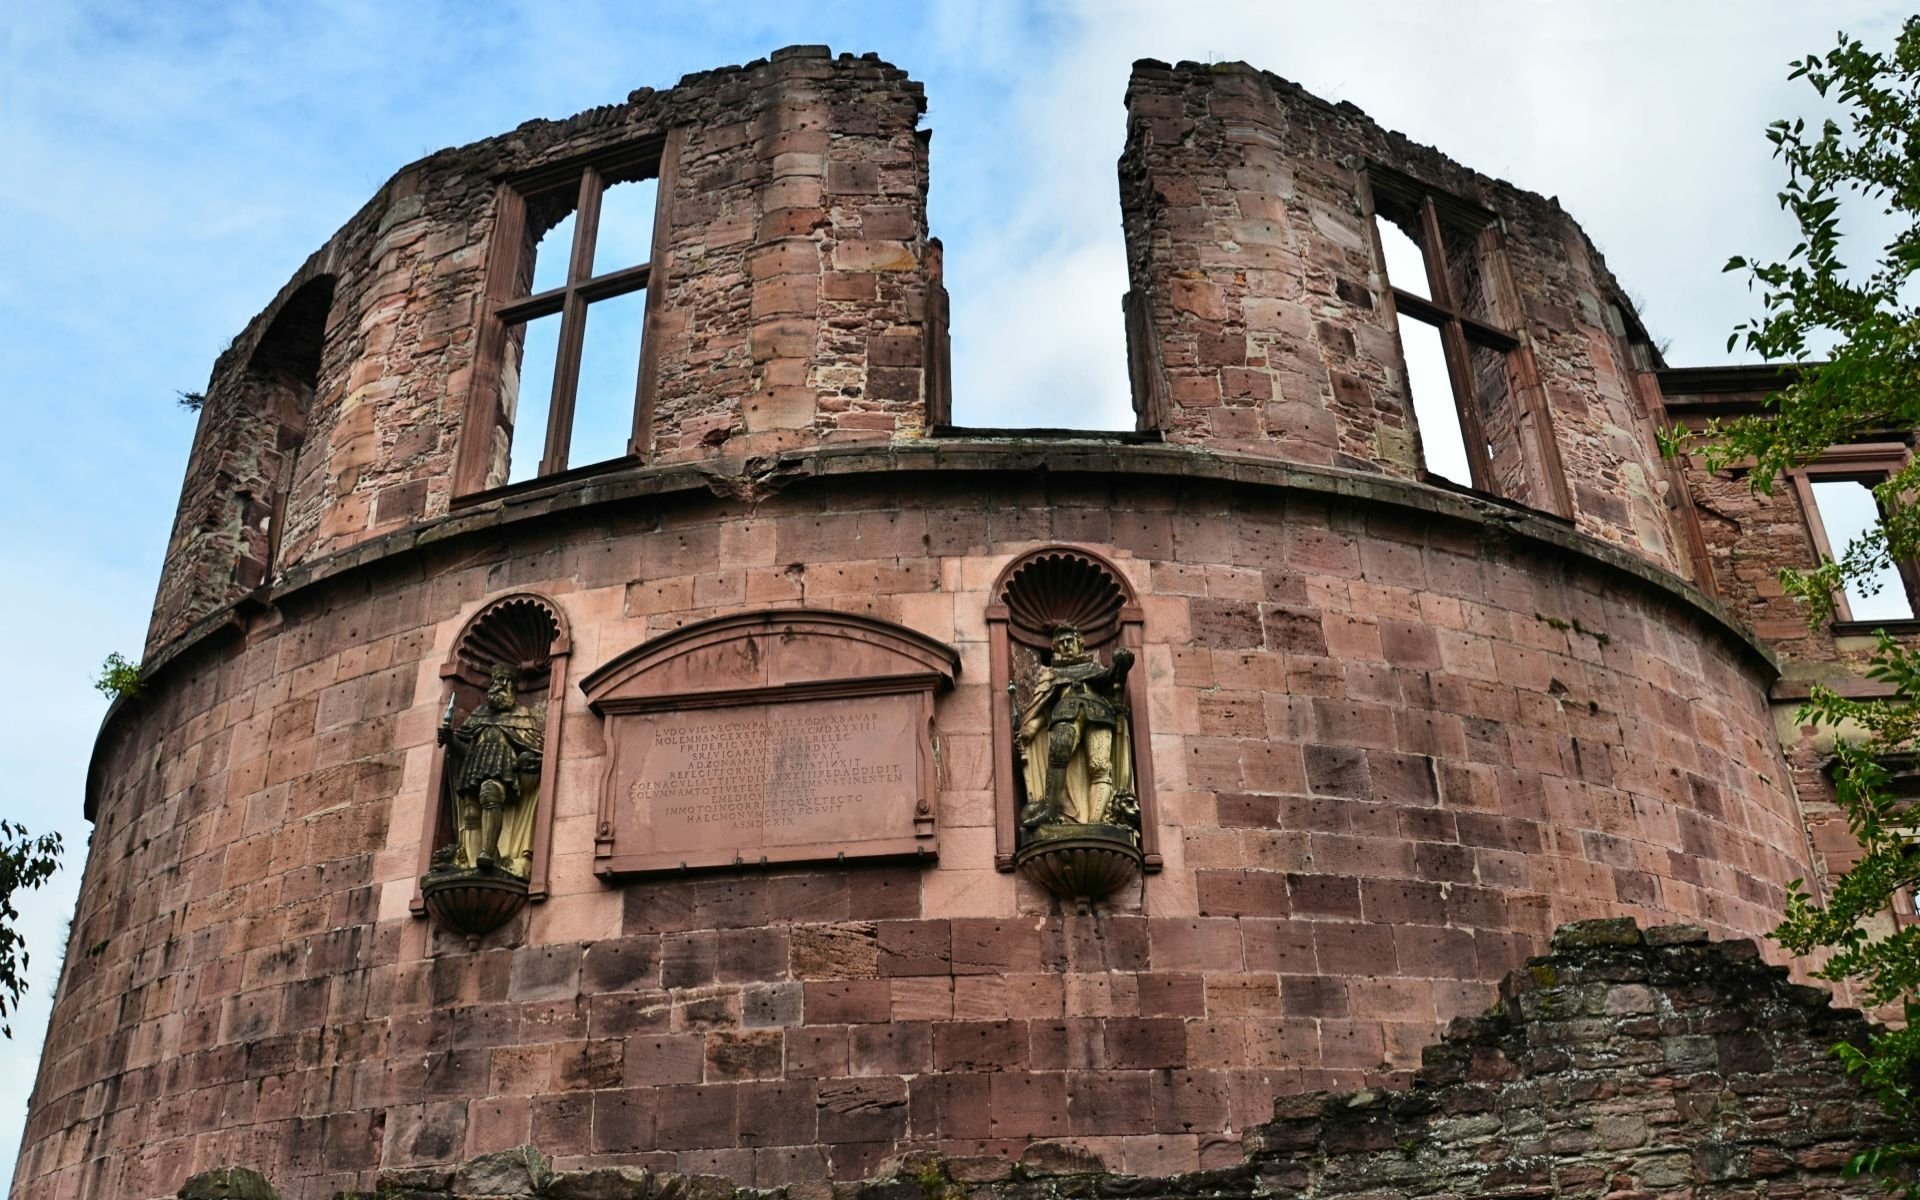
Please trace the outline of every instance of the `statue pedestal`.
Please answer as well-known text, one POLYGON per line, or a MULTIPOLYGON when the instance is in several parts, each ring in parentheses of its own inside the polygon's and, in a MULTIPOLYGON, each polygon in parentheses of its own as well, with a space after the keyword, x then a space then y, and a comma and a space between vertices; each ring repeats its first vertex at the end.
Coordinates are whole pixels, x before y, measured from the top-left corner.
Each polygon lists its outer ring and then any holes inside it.
POLYGON ((480 938, 502 926, 523 908, 528 898, 527 879, 502 871, 451 868, 429 872, 421 881, 421 893, 426 908, 435 921, 448 931, 466 936, 470 950, 477 948, 480 938))
POLYGON ((1063 900, 1075 901, 1084 906, 1103 898, 1132 881, 1144 862, 1133 831, 1119 825, 1067 823, 1043 826, 1030 833, 1028 842, 1014 854, 1014 866, 1063 900))

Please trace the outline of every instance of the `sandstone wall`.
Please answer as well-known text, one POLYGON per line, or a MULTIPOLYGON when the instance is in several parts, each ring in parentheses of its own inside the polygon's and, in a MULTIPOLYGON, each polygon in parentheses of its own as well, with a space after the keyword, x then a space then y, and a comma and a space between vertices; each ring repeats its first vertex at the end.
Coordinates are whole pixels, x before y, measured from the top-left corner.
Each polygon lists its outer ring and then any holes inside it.
POLYGON ((1481 317, 1520 335, 1520 349, 1480 364, 1512 395, 1485 413, 1500 495, 1574 520, 1582 531, 1685 575, 1692 569, 1672 527, 1658 482, 1664 477, 1631 391, 1631 360, 1609 328, 1608 308, 1625 302, 1598 253, 1557 203, 1472 171, 1371 122, 1352 104, 1330 105, 1288 82, 1240 63, 1168 65, 1147 60, 1136 64, 1128 92, 1128 141, 1120 172, 1131 281, 1157 369, 1165 372, 1165 414, 1142 414, 1173 440, 1413 478, 1421 460, 1391 294, 1369 223, 1369 170, 1384 167, 1491 213, 1511 276, 1511 295, 1487 287, 1481 317), (1562 465, 1572 507, 1563 509, 1537 439, 1541 423, 1519 400, 1530 389, 1543 398, 1547 434, 1562 465))
POLYGON ((1771 670, 1752 647, 1656 572, 1546 521, 1516 522, 1430 489, 1167 448, 950 443, 789 456, 779 489, 748 502, 714 496, 702 472, 670 468, 463 515, 423 544, 405 535, 302 569, 246 631, 198 643, 111 723, 95 765, 97 826, 15 1190, 17 1198, 156 1195, 205 1165, 253 1162, 302 1199, 369 1184, 375 1172, 534 1141, 567 1165, 624 1161, 761 1182, 864 1175, 902 1149, 1013 1156, 1032 1138, 1071 1139, 1130 1172, 1167 1173, 1219 1162, 1279 1093, 1404 1081, 1423 1047, 1566 920, 1627 913, 1753 936, 1773 923, 1784 882, 1808 870, 1763 691, 1771 670), (712 874, 605 886, 590 873, 601 751, 597 723, 576 706, 563 733, 549 898, 473 953, 409 913, 441 697, 437 668, 463 621, 489 597, 529 588, 553 596, 571 621, 574 680, 648 637, 708 615, 797 604, 864 611, 957 647, 960 684, 940 701, 939 864, 712 874), (1055 541, 1112 557, 1141 594, 1166 869, 1092 916, 1076 916, 994 866, 985 590, 1013 554, 1055 541))
MULTIPOLYGON (((1787 984, 1780 969, 1761 966, 1750 943, 1707 944, 1699 928, 1655 927, 1643 935, 1628 922, 1600 920, 1562 928, 1549 954, 1508 976, 1490 1013, 1455 1023, 1406 1092, 1325 1093, 1282 1099, 1270 1120, 1247 1131, 1242 1158, 1211 1170, 1162 1178, 1117 1175, 1096 1155, 1057 1143, 1036 1143, 1018 1161, 912 1154, 888 1162, 876 1178, 834 1191, 855 1200, 1100 1197, 1591 1196, 1682 1194, 1697 1197, 1873 1195, 1872 1182, 1842 1176, 1848 1158, 1894 1133, 1867 1093, 1847 1079, 1827 1050, 1837 1041, 1861 1041, 1868 1028, 1857 1012, 1831 1009, 1824 991, 1787 984)), ((820 1188, 743 1191, 724 1178, 654 1175, 641 1168, 602 1168, 555 1174, 534 1148, 520 1147, 451 1168, 394 1171, 383 1177, 379 1196, 408 1200, 455 1200, 534 1195, 554 1200, 739 1200, 826 1195, 820 1188)), ((229 1195, 188 1186, 189 1200, 229 1195)))
POLYGON ((258 586, 269 573, 448 512, 459 482, 462 439, 472 439, 477 488, 505 483, 511 412, 492 394, 474 399, 476 347, 491 316, 483 298, 501 179, 675 132, 669 228, 655 274, 661 308, 648 337, 659 383, 644 459, 666 461, 759 454, 806 443, 880 439, 922 427, 925 302, 938 277, 929 266, 921 86, 875 57, 830 56, 824 47, 792 47, 767 61, 690 76, 670 91, 638 90, 627 101, 556 121, 529 121, 508 134, 429 156, 403 170, 318 252, 218 361, 209 385, 148 640, 149 653, 258 586), (264 406, 248 366, 291 308, 303 338, 325 345, 302 427, 269 449, 296 458, 290 482, 256 462, 262 438, 244 428, 264 406), (278 507, 280 562, 264 562, 264 530, 278 507), (315 282, 331 291, 317 306, 302 303, 315 282), (490 419, 462 428, 469 407, 490 419))
POLYGON ((298 1200, 369 1187, 380 1174, 535 1142, 568 1168, 613 1164, 713 1173, 760 1186, 863 1177, 903 1150, 1010 1161, 1034 1140, 1067 1143, 1137 1175, 1230 1166, 1277 1096, 1408 1082, 1424 1048, 1567 921, 1627 915, 1752 937, 1775 923, 1785 883, 1813 870, 1767 693, 1778 672, 1760 645, 1685 584, 1645 447, 1646 404, 1604 268, 1563 213, 1240 66, 1137 69, 1122 184, 1135 291, 1128 317, 1150 422, 1166 439, 918 437, 943 416, 938 248, 926 237, 919 87, 882 62, 798 48, 559 122, 542 122, 408 167, 297 275, 216 367, 155 612, 143 691, 109 715, 88 778, 94 837, 13 1192, 17 1200, 152 1197, 217 1164, 257 1165, 298 1200), (955 648, 959 678, 936 704, 938 862, 717 871, 605 883, 593 872, 600 783, 610 755, 578 683, 646 639, 706 618, 802 605, 885 618, 955 648), (988 622, 992 583, 1017 555, 1053 544, 1105 555, 1136 593, 1162 870, 1084 914, 1001 869, 988 622), (659 383, 635 461, 503 489, 509 422, 475 347, 503 335, 482 292, 514 178, 660 138, 668 189, 652 336, 659 383), (450 647, 489 600, 524 590, 549 596, 570 627, 546 897, 473 949, 413 914, 450 647), (1496 464, 1509 494, 1551 509, 1543 445, 1559 448, 1572 502, 1562 515, 1419 483, 1397 348, 1358 187, 1372 163, 1416 175, 1495 214, 1525 302, 1515 376, 1538 377, 1554 439, 1526 450, 1524 412, 1507 412, 1496 464))
MULTIPOLYGON (((1710 472, 1699 450, 1680 456, 1686 486, 1691 492, 1718 592, 1729 612, 1767 641, 1782 660, 1783 676, 1772 688, 1776 724, 1816 854, 1817 886, 1857 862, 1859 847, 1835 801, 1835 785, 1824 769, 1833 752, 1834 729, 1800 724, 1795 715, 1815 683, 1855 698, 1891 696, 1892 685, 1866 678, 1882 627, 1910 646, 1920 629, 1913 621, 1808 624, 1806 608, 1787 593, 1778 578, 1781 568, 1814 569, 1820 561, 1801 494, 1785 477, 1768 491, 1755 491, 1747 470, 1737 466, 1710 472)), ((1759 411, 1767 395, 1785 382, 1778 372, 1765 367, 1667 371, 1660 376, 1667 404, 1678 422, 1698 432, 1712 419, 1759 411)))

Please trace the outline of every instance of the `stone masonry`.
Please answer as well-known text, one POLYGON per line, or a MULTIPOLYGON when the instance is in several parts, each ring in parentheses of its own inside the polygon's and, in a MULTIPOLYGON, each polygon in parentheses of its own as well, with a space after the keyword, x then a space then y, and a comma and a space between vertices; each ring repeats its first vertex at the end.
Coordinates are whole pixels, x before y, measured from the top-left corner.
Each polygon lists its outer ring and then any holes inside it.
MULTIPOLYGON (((1841 1166, 1864 1146, 1891 1133, 1885 1117, 1827 1053, 1830 1044, 1863 1039, 1868 1026, 1857 1012, 1833 1009, 1825 992, 1788 983, 1781 969, 1764 966, 1751 943, 1709 943, 1700 929, 1669 925, 1641 932, 1628 920, 1569 924, 1556 934, 1551 952, 1508 976, 1490 1012, 1460 1020, 1432 1047, 1408 1090, 1289 1096, 1213 1169, 1156 1179, 1111 1173, 1097 1150, 1043 1142, 1027 1147, 1019 1161, 913 1154, 884 1164, 878 1177, 831 1192, 849 1200, 1112 1197, 1560 1196, 1685 1195, 1700 1198, 1871 1195, 1870 1181, 1843 1179, 1841 1166)), ((722 1178, 651 1174, 642 1167, 611 1167, 556 1173, 531 1148, 504 1152, 452 1169, 391 1172, 365 1200, 472 1200, 500 1196, 539 1196, 554 1200, 752 1200, 829 1194, 816 1184, 749 1192, 722 1178)), ((1154 1085, 1173 1097, 1186 1085, 1179 1073, 1166 1073, 1154 1085)))
POLYGON ((1282 455, 1290 460, 1412 476, 1421 461, 1407 397, 1406 371, 1363 198, 1369 165, 1387 165, 1497 215, 1513 292, 1488 296, 1484 316, 1522 332, 1522 345, 1509 359, 1512 393, 1486 414, 1501 494, 1573 519, 1583 532, 1634 550, 1682 575, 1692 571, 1673 536, 1657 482, 1663 473, 1629 383, 1632 365, 1605 325, 1608 305, 1625 302, 1596 250, 1557 203, 1479 174, 1372 123, 1352 104, 1329 104, 1270 74, 1239 64, 1145 63, 1136 64, 1128 92, 1129 140, 1121 166, 1121 195, 1133 288, 1145 301, 1170 404, 1164 425, 1169 440, 1282 455), (1540 392, 1550 415, 1550 452, 1562 460, 1573 507, 1562 511, 1553 493, 1558 466, 1543 461, 1532 423, 1517 397, 1528 388, 1540 392))
POLYGON ((312 410, 300 427, 285 421, 277 452, 299 456, 280 540, 280 569, 448 511, 460 438, 476 438, 487 482, 504 482, 510 411, 498 411, 499 430, 462 430, 476 340, 473 329, 500 178, 671 129, 683 130, 664 261, 665 295, 654 337, 660 385, 650 461, 757 455, 820 442, 885 439, 922 425, 922 338, 930 274, 925 212, 926 142, 914 129, 925 103, 919 85, 874 57, 832 59, 823 47, 791 47, 768 61, 690 76, 670 91, 638 90, 625 102, 558 121, 531 121, 500 137, 435 154, 405 168, 310 260, 215 365, 147 647, 149 653, 260 584, 267 565, 242 533, 265 519, 263 510, 229 518, 194 497, 247 491, 265 503, 275 481, 251 482, 252 448, 228 432, 229 414, 262 407, 251 366, 279 338, 326 341, 326 355, 308 368, 312 410), (316 283, 338 302, 307 303, 316 283))
POLYGON ((461 1161, 530 1144, 577 1178, 616 1168, 725 1178, 658 1186, 660 1196, 863 1180, 902 1155, 940 1155, 924 1180, 861 1187, 1042 1192, 1385 1191, 1407 1171, 1466 1190, 1820 1191, 1864 1119, 1817 1046, 1860 1030, 1740 948, 1776 922, 1786 886, 1844 858, 1815 744, 1781 722, 1796 687, 1859 672, 1860 638, 1787 632, 1767 567, 1806 550, 1792 512, 1657 456, 1666 373, 1592 246, 1554 202, 1479 175, 1246 65, 1137 65, 1119 182, 1133 288, 1125 309, 1141 429, 1027 436, 951 425, 939 245, 928 236, 921 86, 880 60, 798 46, 560 121, 543 121, 409 165, 306 264, 215 365, 156 602, 139 693, 108 713, 87 778, 90 851, 12 1191, 13 1200, 149 1200, 217 1168, 258 1170, 289 1200, 332 1200, 399 1172, 429 1195, 461 1161), (927 807, 938 856, 673 871, 608 883, 594 869, 601 805, 618 746, 576 689, 641 644, 699 621, 802 607, 856 613, 948 647, 959 668, 931 705, 927 807), (1010 562, 1053 546, 1110 562, 1135 602, 1159 867, 1084 912, 1012 870, 995 770, 1008 744, 988 610, 1010 562), (517 335, 498 311, 551 212, 551 181, 655 157, 664 186, 648 280, 649 321, 632 455, 503 487, 516 424, 517 335), (528 592, 568 630, 542 808, 545 893, 476 944, 441 931, 412 902, 434 841, 450 653, 480 608, 528 592), (1512 340, 1482 358, 1494 492, 1428 482, 1368 206, 1435 193, 1481 226, 1458 262, 1462 289, 1512 340), (1725 945, 1590 926, 1527 974, 1559 925, 1622 919, 1699 926, 1725 945), (1161 1182, 1020 1181, 1007 1173, 1034 1154, 1161 1182))

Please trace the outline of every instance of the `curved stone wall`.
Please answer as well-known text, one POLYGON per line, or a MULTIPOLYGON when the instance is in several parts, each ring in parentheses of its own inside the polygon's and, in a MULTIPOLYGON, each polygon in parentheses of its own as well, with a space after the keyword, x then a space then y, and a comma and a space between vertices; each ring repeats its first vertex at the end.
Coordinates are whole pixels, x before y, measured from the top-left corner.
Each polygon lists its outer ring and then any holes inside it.
POLYGON ((1554 524, 1409 485, 1162 448, 969 444, 796 458, 786 487, 751 504, 715 497, 696 472, 668 469, 484 510, 429 544, 380 543, 313 568, 265 615, 183 651, 110 723, 95 766, 97 827, 15 1195, 158 1196, 198 1167, 246 1161, 298 1198, 369 1185, 376 1168, 442 1162, 531 1140, 566 1163, 637 1162, 757 1181, 860 1176, 903 1147, 1014 1155, 1032 1137, 1085 1141, 1116 1162, 1165 1170, 1213 1160, 1282 1093, 1402 1079, 1448 1019, 1484 1009, 1494 983, 1568 919, 1625 914, 1751 936, 1772 924, 1784 881, 1805 874, 1804 844, 1763 699, 1770 668, 1742 637, 1660 575, 1554 524), (548 898, 473 951, 410 914, 444 657, 465 620, 488 599, 519 590, 550 595, 572 626, 569 685, 651 636, 701 617, 804 604, 893 620, 959 651, 957 685, 939 698, 938 864, 723 871, 604 885, 590 869, 602 752, 597 722, 576 704, 563 731, 548 898), (996 868, 984 611, 989 585, 1014 554, 1051 542, 1096 550, 1123 569, 1141 602, 1165 870, 1085 916, 996 868))
POLYGON ((939 245, 927 236, 920 88, 887 63, 799 47, 414 163, 324 246, 216 365, 156 603, 142 692, 108 714, 88 780, 92 845, 13 1192, 21 1200, 157 1197, 208 1166, 256 1166, 296 1200, 371 1186, 380 1168, 445 1163, 531 1140, 566 1166, 628 1162, 763 1183, 861 1177, 901 1149, 1012 1157, 1035 1138, 1084 1143, 1118 1168, 1160 1174, 1228 1160, 1277 1095, 1404 1081, 1423 1048, 1566 920, 1628 916, 1750 936, 1772 927, 1787 880, 1809 876, 1805 835, 1765 698, 1776 673, 1765 651, 1687 584, 1635 351, 1611 280, 1564 213, 1244 67, 1137 67, 1121 187, 1134 289, 1126 313, 1142 428, 1130 435, 1001 437, 949 427, 939 245), (882 834, 887 861, 840 861, 827 838, 763 865, 680 870, 607 817, 610 712, 701 694, 702 680, 601 688, 637 646, 693 622, 806 607, 892 622, 821 621, 805 676, 761 683, 912 715, 896 761, 926 799, 882 834), (1021 555, 1052 546, 1111 570, 1107 634, 1138 656, 1128 688, 1154 869, 1095 906, 1064 905, 1014 871, 1001 575, 1021 555), (626 458, 505 488, 520 320, 581 298, 523 294, 556 188, 589 197, 599 169, 660 176, 633 438, 626 458), (529 906, 473 943, 424 920, 416 886, 447 830, 439 730, 491 677, 454 645, 485 605, 526 593, 553 607, 537 684, 549 704, 529 906), (1489 304, 1503 359, 1478 360, 1495 497, 1424 483, 1416 429, 1368 207, 1436 193, 1474 238, 1461 285, 1489 304), (871 635, 900 651, 853 693, 825 647, 871 635))
MULTIPOLYGON (((622 103, 519 129, 410 163, 323 246, 213 367, 148 639, 149 655, 284 569, 449 512, 456 498, 506 482, 520 347, 500 333, 493 310, 512 297, 520 241, 500 245, 496 235, 532 193, 585 162, 645 152, 660 183, 647 295, 651 422, 630 457, 658 462, 755 455, 824 442, 881 441, 924 425, 924 323, 938 285, 937 254, 926 236, 926 137, 915 128, 925 104, 920 85, 876 56, 830 55, 826 47, 793 46, 755 63, 691 75, 669 90, 638 89, 622 103), (265 439, 250 427, 271 404, 258 365, 287 358, 287 346, 307 348, 298 421, 281 419, 265 439), (277 528, 271 563, 257 536, 270 520, 277 528)), ((649 245, 647 229, 622 229, 629 243, 649 245)), ((527 219, 530 234, 560 218, 527 219)), ((544 430, 520 430, 536 447, 544 430)))

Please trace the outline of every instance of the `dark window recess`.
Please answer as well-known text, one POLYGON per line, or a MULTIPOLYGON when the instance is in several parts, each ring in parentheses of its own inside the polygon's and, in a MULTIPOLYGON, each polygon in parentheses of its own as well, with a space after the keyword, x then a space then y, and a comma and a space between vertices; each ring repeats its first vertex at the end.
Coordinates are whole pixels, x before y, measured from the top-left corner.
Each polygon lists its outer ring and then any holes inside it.
POLYGON ((1514 332, 1493 320, 1497 238, 1492 219, 1403 177, 1377 175, 1372 181, 1377 244, 1396 303, 1402 345, 1426 472, 1456 484, 1515 499, 1529 499, 1519 407, 1513 395, 1506 358, 1520 343, 1514 332))
POLYGON ((579 167, 515 188, 521 216, 517 260, 507 298, 494 309, 505 336, 499 369, 501 409, 510 437, 507 482, 512 483, 636 454, 646 398, 645 339, 657 212, 658 152, 637 159, 579 167))

